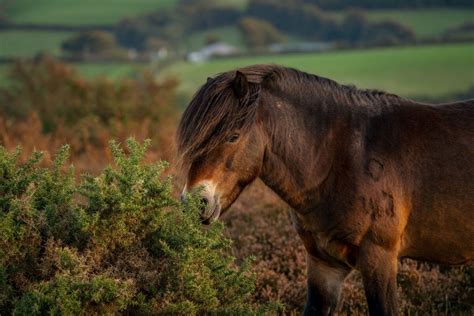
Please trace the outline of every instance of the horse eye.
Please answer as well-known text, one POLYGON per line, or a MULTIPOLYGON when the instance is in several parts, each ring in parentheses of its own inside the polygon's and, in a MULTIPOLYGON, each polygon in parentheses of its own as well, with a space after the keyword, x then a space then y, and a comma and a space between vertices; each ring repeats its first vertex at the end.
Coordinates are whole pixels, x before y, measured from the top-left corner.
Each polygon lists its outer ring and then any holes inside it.
POLYGON ((227 139, 227 142, 231 143, 235 143, 238 139, 240 135, 237 133, 236 133, 232 135, 227 139))

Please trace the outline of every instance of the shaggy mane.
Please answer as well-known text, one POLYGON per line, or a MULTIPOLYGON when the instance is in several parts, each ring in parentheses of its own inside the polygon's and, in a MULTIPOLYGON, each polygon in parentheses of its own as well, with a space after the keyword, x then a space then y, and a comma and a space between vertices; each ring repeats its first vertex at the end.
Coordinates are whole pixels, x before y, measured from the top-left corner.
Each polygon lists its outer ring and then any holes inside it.
POLYGON ((339 84, 332 80, 303 72, 295 69, 274 65, 267 65, 263 64, 237 69, 246 76, 250 87, 250 93, 239 100, 235 95, 231 86, 236 74, 235 70, 222 73, 213 78, 209 78, 205 84, 197 91, 182 117, 177 132, 178 159, 183 169, 189 168, 190 164, 226 141, 232 132, 238 129, 244 132, 252 126, 256 119, 257 105, 262 83, 271 81, 272 85, 283 91, 293 92, 300 91, 313 91, 319 95, 338 99, 345 103, 349 102, 353 104, 394 103, 401 102, 401 98, 395 95, 375 90, 361 90, 351 86, 339 84))

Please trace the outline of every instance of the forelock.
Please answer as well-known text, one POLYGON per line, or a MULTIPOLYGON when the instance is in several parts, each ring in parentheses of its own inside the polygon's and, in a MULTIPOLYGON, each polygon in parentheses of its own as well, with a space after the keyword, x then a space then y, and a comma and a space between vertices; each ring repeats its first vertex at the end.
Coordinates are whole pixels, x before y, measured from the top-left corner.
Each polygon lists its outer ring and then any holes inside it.
POLYGON ((210 79, 197 91, 187 108, 183 114, 178 128, 177 137, 178 151, 179 159, 182 169, 187 169, 193 161, 202 157, 226 141, 227 137, 234 131, 238 129, 244 132, 250 128, 255 121, 257 102, 260 86, 259 84, 250 82, 250 94, 243 99, 238 99, 235 95, 231 87, 232 81, 234 77, 234 72, 227 72, 210 79))

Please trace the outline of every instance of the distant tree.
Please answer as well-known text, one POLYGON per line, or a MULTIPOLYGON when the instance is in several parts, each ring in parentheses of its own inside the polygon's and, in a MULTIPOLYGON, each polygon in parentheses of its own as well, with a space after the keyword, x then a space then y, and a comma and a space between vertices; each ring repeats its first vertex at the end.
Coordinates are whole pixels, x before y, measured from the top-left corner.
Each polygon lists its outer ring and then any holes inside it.
POLYGON ((474 40, 474 22, 470 22, 468 21, 456 27, 448 29, 443 33, 442 38, 443 40, 452 41, 470 41, 474 40))
POLYGON ((366 44, 371 45, 381 46, 390 45, 396 45, 396 44, 413 42, 415 40, 415 36, 414 31, 410 28, 399 23, 394 21, 383 21, 381 22, 371 23, 365 34, 364 38, 362 39, 366 44))
POLYGON ((116 28, 116 37, 120 45, 126 47, 142 51, 147 49, 147 41, 150 37, 159 39, 171 45, 178 46, 181 41, 185 31, 185 26, 184 17, 179 16, 175 11, 157 11, 155 12, 133 18, 126 18, 119 22, 116 28))
MULTIPOLYGON (((302 0, 291 2, 286 2, 274 0, 250 0, 246 14, 248 16, 265 21, 273 25, 280 31, 303 37, 309 40, 336 41, 344 41, 352 45, 381 45, 384 43, 391 45, 398 43, 404 43, 413 41, 415 37, 413 30, 397 22, 385 21, 375 23, 371 23, 364 12, 359 10, 349 10, 342 22, 340 22, 334 18, 329 16, 316 5, 314 3, 321 5, 336 5, 345 6, 348 2, 344 0, 306 1, 302 0)), ((368 4, 371 0, 365 0, 361 2, 368 4)))
POLYGON ((177 14, 185 19, 181 20, 186 24, 187 29, 191 31, 200 30, 204 30, 222 26, 235 24, 242 16, 242 12, 237 8, 219 5, 214 1, 203 0, 199 1, 182 1, 177 8, 177 14))
POLYGON ((249 47, 254 48, 259 48, 264 47, 270 44, 277 43, 285 41, 285 36, 280 33, 273 25, 266 21, 248 17, 240 20, 239 23, 239 28, 243 35, 246 42, 249 47))
POLYGON ((14 2, 11 0, 0 0, 0 28, 7 25, 11 22, 7 11, 8 7, 14 2))
POLYGON ((11 5, 14 4, 15 0, 0 0, 0 26, 9 20, 8 10, 11 5))
POLYGON ((89 54, 96 55, 111 51, 117 48, 117 44, 114 37, 111 33, 103 31, 84 31, 76 34, 62 43, 61 48, 65 51, 72 54, 89 54))
POLYGON ((333 18, 329 17, 315 5, 302 4, 297 2, 285 2, 274 0, 250 0, 246 15, 267 21, 275 26, 278 30, 304 37, 313 40, 327 40, 339 34, 339 25, 333 18))
POLYGON ((149 27, 145 21, 141 19, 134 19, 126 18, 119 22, 116 28, 116 35, 117 39, 122 46, 130 48, 134 48, 138 50, 141 50, 145 48, 146 39, 147 39, 149 31, 149 27))
POLYGON ((185 6, 192 7, 190 6, 195 6, 206 7, 204 6, 210 7, 215 6, 217 2, 216 0, 179 0, 178 3, 178 5, 183 7, 185 6))
POLYGON ((116 27, 116 37, 120 45, 142 51, 147 50, 151 47, 147 43, 151 41, 152 44, 157 39, 168 44, 167 46, 179 49, 183 43, 182 39, 187 34, 194 32, 237 23, 241 16, 241 10, 231 7, 223 6, 212 0, 181 0, 172 9, 156 11, 132 18, 126 18, 120 21, 116 27))
MULTIPOLYGON (((295 20, 295 18, 298 14, 298 8, 293 2, 289 2, 270 0, 250 0, 247 10, 246 16, 249 16, 272 23, 277 28, 287 32, 295 29, 298 25, 295 20)), ((300 23, 300 31, 305 29, 300 23)), ((301 15, 299 21, 302 22, 301 15)))
POLYGON ((365 12, 357 10, 353 10, 348 12, 343 20, 341 28, 343 33, 343 39, 351 43, 355 43, 360 41, 363 37, 369 25, 369 21, 365 12))
POLYGON ((0 27, 10 24, 8 23, 10 22, 6 15, 4 15, 1 11, 0 14, 0 27))
POLYGON ((337 10, 355 8, 371 9, 392 8, 418 8, 441 7, 474 7, 474 2, 471 0, 382 0, 362 0, 358 1, 348 0, 300 0, 300 2, 316 5, 326 10, 337 10))
POLYGON ((210 45, 218 42, 221 41, 220 37, 217 35, 213 33, 212 34, 208 34, 205 39, 205 43, 206 45, 210 45))
POLYGON ((149 51, 154 51, 165 48, 169 48, 169 43, 164 40, 161 39, 156 37, 151 36, 146 39, 146 50, 149 51))

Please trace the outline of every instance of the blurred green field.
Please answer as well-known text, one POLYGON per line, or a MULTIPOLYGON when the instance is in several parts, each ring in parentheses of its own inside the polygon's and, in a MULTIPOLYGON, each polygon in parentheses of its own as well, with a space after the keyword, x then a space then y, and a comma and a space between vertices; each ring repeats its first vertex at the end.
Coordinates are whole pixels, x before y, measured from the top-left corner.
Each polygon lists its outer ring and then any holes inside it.
MULTIPOLYGON (((13 22, 24 23, 66 24, 71 25, 102 24, 112 24, 117 22, 122 18, 126 16, 133 16, 155 10, 173 7, 179 0, 135 0, 131 1, 127 0, 47 0, 6 0, 7 10, 7 14, 13 22)), ((224 6, 230 6, 244 9, 249 0, 216 0, 216 2, 224 6)))
POLYGON ((185 44, 188 49, 192 51, 194 50, 198 50, 206 45, 206 40, 208 36, 214 36, 220 41, 224 41, 229 44, 239 47, 244 48, 244 40, 242 35, 236 26, 225 26, 227 27, 214 28, 214 29, 198 32, 192 34, 185 39, 185 44))
MULTIPOLYGON (((474 22, 474 9, 431 8, 433 9, 429 9, 383 10, 374 10, 366 11, 370 21, 383 21, 389 20, 396 21, 406 26, 410 27, 414 31, 416 36, 420 38, 432 38, 440 35, 447 30, 461 25, 467 22, 474 22)), ((344 13, 340 11, 328 13, 339 20, 344 18, 344 13)))
MULTIPOLYGON (((132 2, 125 0, 84 0, 80 1, 70 0, 6 0, 6 15, 15 22, 80 25, 99 24, 112 24, 127 16, 133 16, 155 10, 172 7, 179 0, 136 0, 132 2)), ((392 19, 411 27, 420 38, 430 38, 438 36, 446 30, 460 25, 468 21, 474 22, 474 9, 467 9, 434 8, 421 10, 376 10, 368 11, 369 19, 373 21, 392 19)), ((67 36, 67 32, 0 31, 0 56, 21 57, 33 56, 39 52, 46 51, 57 55, 60 51, 60 44, 67 36)), ((194 33, 184 39, 185 47, 189 50, 197 50, 203 46, 208 35, 214 35, 219 39, 244 49, 245 45, 242 36, 236 26, 228 26, 194 33)), ((215 0, 224 5, 235 6, 244 9, 248 0, 215 0)), ((332 16, 340 19, 345 15, 341 12, 327 12, 332 16)), ((289 36, 289 42, 298 38, 289 36)))
MULTIPOLYGON (((184 42, 188 50, 193 51, 198 50, 205 46, 206 46, 206 40, 208 36, 216 37, 220 41, 222 41, 235 46, 239 48, 243 51, 248 51, 248 48, 246 46, 244 37, 240 31, 239 32, 238 26, 227 26, 223 27, 220 27, 194 33, 190 34, 185 40, 184 42)), ((286 42, 305 42, 305 39, 294 35, 285 34, 286 42)))
MULTIPOLYGON (((367 11, 368 17, 370 21, 383 21, 390 20, 397 21, 411 28, 415 33, 418 38, 425 39, 435 38, 441 35, 447 30, 457 27, 467 22, 474 22, 474 10, 470 9, 455 9, 436 8, 432 9, 417 10, 415 9, 409 10, 375 10, 367 11)), ((241 34, 236 26, 227 26, 194 33, 189 35, 185 42, 188 49, 193 50, 197 50, 204 46, 206 37, 210 35, 215 36, 219 39, 228 43, 244 49, 245 45, 241 34)), ((344 13, 340 12, 329 12, 328 14, 340 20, 344 17, 344 13)), ((305 41, 303 40, 289 34, 288 41, 305 41)), ((245 2, 241 0, 234 0, 233 3, 237 5, 244 6, 245 2)))
POLYGON ((4 31, 0 33, 0 57, 10 56, 11 57, 31 57, 42 51, 46 51, 54 55, 59 55, 61 43, 73 33, 67 32, 59 32, 37 31, 4 31))
MULTIPOLYGON (((87 78, 105 77, 113 80, 126 77, 133 77, 137 74, 149 68, 146 64, 138 63, 107 63, 103 64, 87 63, 73 63, 72 65, 83 75, 87 78)), ((8 86, 9 82, 8 73, 10 65, 6 64, 0 64, 0 87, 4 86, 8 86)))
POLYGON ((361 88, 367 88, 380 89, 408 97, 417 97, 421 96, 438 97, 467 90, 474 85, 474 44, 456 44, 418 47, 390 48, 366 50, 333 52, 321 54, 299 54, 216 60, 201 64, 192 64, 183 62, 170 66, 161 73, 159 77, 174 76, 180 80, 179 92, 189 98, 192 94, 205 80, 209 76, 238 67, 259 63, 275 63, 297 68, 305 71, 336 80, 341 83, 354 84, 361 88))
POLYGON ((441 34, 448 29, 456 27, 466 22, 474 22, 474 10, 470 9, 422 9, 418 10, 375 10, 370 12, 369 19, 373 21, 392 19, 412 28, 417 36, 422 38, 433 37, 441 34))
POLYGON ((132 63, 118 63, 96 64, 78 63, 74 63, 73 66, 76 67, 81 74, 88 78, 101 77, 101 76, 106 77, 112 79, 116 79, 126 77, 132 77, 136 74, 145 70, 148 68, 146 64, 132 63))
POLYGON ((11 18, 14 22, 23 23, 36 23, 77 25, 98 24, 112 24, 117 22, 122 18, 128 16, 132 16, 154 10, 171 7, 178 1, 176 0, 132 0, 48 0, 16 0, 7 2, 7 16, 11 18))
MULTIPOLYGON (((176 77, 180 82, 178 90, 184 100, 188 100, 208 76, 239 67, 259 63, 275 63, 289 66, 336 80, 341 83, 354 84, 361 88, 369 88, 380 89, 409 97, 440 97, 451 94, 463 92, 474 86, 474 44, 458 44, 417 47, 395 48, 333 52, 321 54, 297 54, 238 58, 214 60, 204 64, 192 64, 185 62, 176 63, 164 69, 158 74, 158 78, 163 78, 171 76, 176 77)), ((74 65, 81 73, 87 77, 105 76, 112 79, 134 75, 139 72, 151 68, 145 64, 127 63, 118 63, 96 64, 79 63, 74 65)), ((0 82, 3 86, 6 82, 7 65, 0 65, 0 82)))

